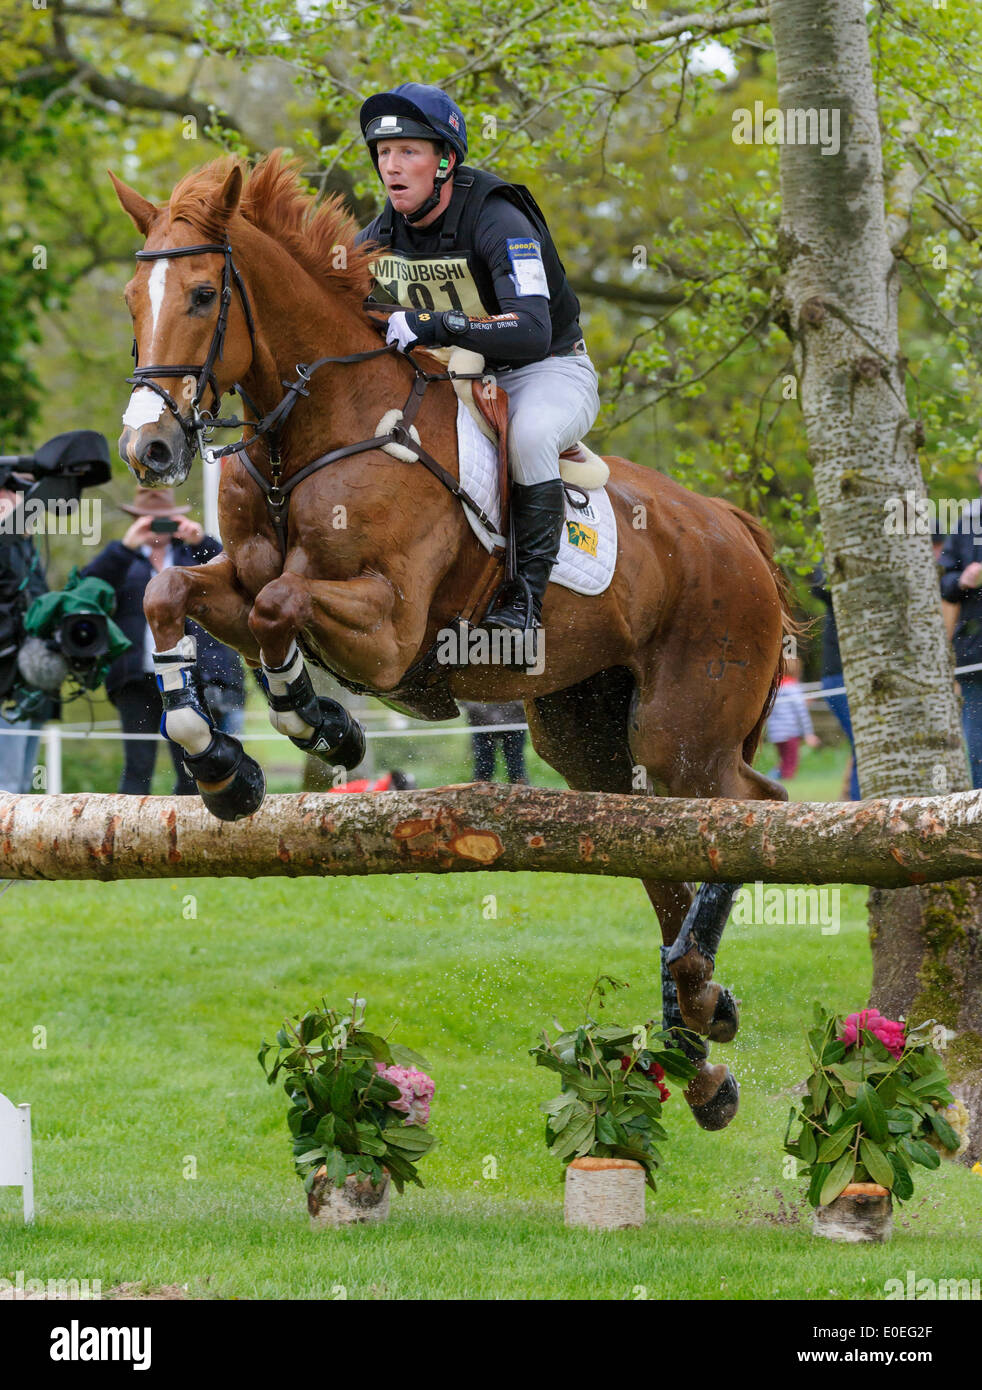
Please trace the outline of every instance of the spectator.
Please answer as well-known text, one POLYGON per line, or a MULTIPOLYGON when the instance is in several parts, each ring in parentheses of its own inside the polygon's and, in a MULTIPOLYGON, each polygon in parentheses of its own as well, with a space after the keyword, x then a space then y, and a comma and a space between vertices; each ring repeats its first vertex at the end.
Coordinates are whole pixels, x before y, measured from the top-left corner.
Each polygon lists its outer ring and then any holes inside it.
MULTIPOLYGON (((11 694, 17 672, 16 663, 17 651, 23 639, 22 617, 33 601, 48 589, 33 536, 19 533, 15 522, 8 522, 0 539, 0 700, 11 694)), ((33 772, 36 767, 41 726, 45 720, 59 717, 60 703, 53 697, 33 720, 12 723, 0 715, 0 790, 13 793, 27 793, 38 789, 33 786, 33 772)), ((21 502, 21 494, 3 486, 0 490, 0 522, 9 518, 21 502)))
POLYGON ((782 679, 767 726, 767 737, 777 748, 780 760, 779 768, 773 774, 784 780, 791 780, 798 768, 800 744, 803 737, 809 748, 819 747, 820 741, 814 732, 806 700, 800 685, 801 664, 797 659, 787 661, 787 672, 782 679))
MULTIPOLYGON (((957 667, 982 663, 982 529, 982 503, 978 499, 973 502, 967 517, 962 517, 956 529, 946 540, 942 554, 941 595, 943 600, 960 606, 953 639, 957 667)), ((973 788, 982 788, 982 670, 962 674, 959 678, 963 700, 962 711, 963 730, 968 750, 973 788)), ((982 486, 982 467, 977 476, 982 486)))
MULTIPOLYGON (((154 639, 143 613, 143 595, 152 575, 170 566, 191 566, 205 563, 221 552, 221 544, 185 515, 191 507, 176 505, 172 489, 138 489, 134 503, 121 509, 136 518, 122 539, 110 542, 81 572, 107 581, 117 593, 116 620, 133 645, 110 668, 106 678, 106 692, 118 711, 124 733, 157 734, 162 710, 152 662, 154 639), (174 524, 171 530, 152 530, 152 522, 174 524)), ((215 725, 229 733, 241 732, 245 682, 240 657, 215 639, 189 619, 184 629, 197 640, 197 667, 215 725)), ((124 739, 124 768, 118 791, 142 796, 150 792, 157 749, 157 739, 124 739)), ((181 748, 168 742, 176 773, 175 795, 196 794, 196 785, 183 766, 181 748)))
MULTIPOLYGON (((823 632, 822 659, 822 687, 826 690, 842 688, 844 684, 836 624, 830 591, 827 585, 823 564, 819 564, 813 572, 810 583, 810 592, 822 601, 826 608, 823 632)), ((825 699, 842 728, 849 742, 851 755, 848 777, 848 800, 856 801, 860 800, 860 792, 847 695, 843 693, 836 695, 826 695, 825 699)))
POLYGON ((524 707, 520 701, 497 705, 474 703, 461 701, 470 725, 483 731, 473 733, 474 781, 493 781, 496 767, 496 744, 501 744, 509 783, 528 784, 524 754, 526 730, 498 731, 494 729, 495 725, 525 723, 524 707))

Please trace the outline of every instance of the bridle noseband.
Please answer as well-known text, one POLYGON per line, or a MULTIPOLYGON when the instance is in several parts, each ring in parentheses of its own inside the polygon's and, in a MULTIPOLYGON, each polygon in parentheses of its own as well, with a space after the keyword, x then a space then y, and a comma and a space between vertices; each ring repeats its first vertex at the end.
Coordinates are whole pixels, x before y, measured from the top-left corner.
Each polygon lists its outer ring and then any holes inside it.
POLYGON ((139 366, 137 343, 133 340, 134 373, 125 380, 138 387, 150 389, 160 396, 179 423, 192 450, 196 447, 203 453, 202 442, 205 431, 216 427, 222 398, 213 370, 216 358, 222 360, 233 281, 239 293, 254 355, 256 350, 254 321, 248 297, 240 274, 233 261, 230 243, 226 237, 225 242, 163 249, 155 251, 139 250, 135 254, 137 260, 153 260, 216 252, 224 257, 219 312, 204 365, 159 365, 139 366), (155 381, 153 377, 184 377, 189 375, 197 377, 195 393, 190 405, 189 415, 185 418, 173 396, 155 381), (214 412, 199 411, 200 404, 209 386, 214 394, 214 412))

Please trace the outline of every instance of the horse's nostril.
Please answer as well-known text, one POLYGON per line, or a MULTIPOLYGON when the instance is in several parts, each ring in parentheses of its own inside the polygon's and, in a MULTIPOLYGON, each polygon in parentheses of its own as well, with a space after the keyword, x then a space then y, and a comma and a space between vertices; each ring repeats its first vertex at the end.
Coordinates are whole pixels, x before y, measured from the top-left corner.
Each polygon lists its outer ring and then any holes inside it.
POLYGON ((159 440, 153 440, 149 446, 144 457, 144 461, 151 464, 169 465, 173 460, 171 448, 166 442, 159 440))

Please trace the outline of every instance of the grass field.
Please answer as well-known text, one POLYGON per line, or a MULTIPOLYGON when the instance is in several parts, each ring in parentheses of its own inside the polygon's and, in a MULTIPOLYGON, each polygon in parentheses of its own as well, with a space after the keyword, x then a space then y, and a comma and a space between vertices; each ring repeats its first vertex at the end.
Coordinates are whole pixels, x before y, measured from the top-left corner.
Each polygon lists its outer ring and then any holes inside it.
MULTIPOLYGON (((634 1023, 659 1013, 656 923, 638 883, 532 874, 366 879, 12 884, 0 900, 0 1091, 33 1107, 38 1220, 29 1231, 19 1223, 19 1192, 0 1190, 0 1277, 100 1279, 104 1292, 121 1283, 186 1286, 191 1298, 379 1298, 383 1299, 882 1298, 886 1279, 978 1277, 981 1178, 952 1163, 919 1178, 913 1201, 897 1210, 895 1239, 884 1247, 843 1247, 812 1238, 800 1180, 786 1176, 781 1145, 790 1088, 805 1071, 801 1023, 816 998, 839 1010, 863 1006, 870 976, 863 887, 841 890, 840 930, 730 925, 718 972, 744 1002, 737 1041, 713 1054, 730 1062, 742 1083, 741 1112, 722 1134, 700 1132, 677 1091, 666 1106, 666 1160, 642 1230, 596 1235, 563 1228, 561 1168, 544 1148, 538 1103, 554 1094, 554 1082, 526 1055, 542 1026, 575 1021, 594 975, 603 969, 632 984, 607 1010, 612 1021, 634 1023), (283 1018, 322 996, 340 1003, 357 989, 369 998, 369 1022, 427 1056, 437 1085, 431 1124, 441 1143, 421 1166, 426 1188, 395 1194, 386 1226, 312 1235, 290 1159, 282 1091, 266 1087, 255 1052, 283 1018), (485 917, 487 894, 496 896, 496 918, 485 917)), ((807 799, 834 798, 841 780, 842 750, 825 749, 807 759, 792 794, 807 799)))

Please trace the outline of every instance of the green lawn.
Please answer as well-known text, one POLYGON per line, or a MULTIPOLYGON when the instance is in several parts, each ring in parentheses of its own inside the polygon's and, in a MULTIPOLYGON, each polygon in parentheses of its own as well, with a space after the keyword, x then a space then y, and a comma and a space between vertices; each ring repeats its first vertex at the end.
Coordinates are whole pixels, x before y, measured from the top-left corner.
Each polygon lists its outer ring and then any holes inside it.
MULTIPOLYGON (((953 1163, 920 1177, 913 1201, 897 1211, 895 1240, 885 1247, 841 1247, 813 1238, 800 1204, 803 1182, 785 1174, 781 1143, 791 1087, 805 1070, 801 1023, 815 997, 840 1010, 860 1007, 867 997, 870 971, 862 888, 842 889, 840 932, 823 935, 817 926, 729 926, 718 971, 744 1002, 738 1040, 713 1054, 730 1060, 743 1086, 740 1115, 722 1134, 699 1131, 677 1091, 666 1107, 666 1160, 643 1230, 599 1235, 564 1230, 560 1168, 544 1148, 538 1102, 554 1094, 553 1079, 526 1056, 540 1027, 576 1019, 592 978, 602 969, 632 983, 608 1010, 612 1021, 639 1022, 659 1012, 656 924, 639 884, 627 880, 490 874, 371 879, 13 884, 0 899, 0 1091, 33 1106, 38 1219, 31 1231, 18 1222, 19 1192, 0 1190, 0 1277, 101 1279, 104 1291, 123 1282, 187 1286, 191 1297, 508 1298, 880 1298, 887 1278, 979 1276, 978 1213, 982 1179, 953 1163), (442 1142, 421 1167, 426 1188, 395 1195, 385 1227, 312 1234, 289 1156, 283 1093, 266 1087, 255 1053, 283 1017, 321 996, 340 1003, 356 989, 369 997, 369 1022, 427 1055, 437 1086, 431 1124, 442 1142), (496 895, 497 918, 484 917, 488 894, 496 895)), ((841 774, 842 752, 825 748, 807 760, 795 794, 831 796, 841 774)))

